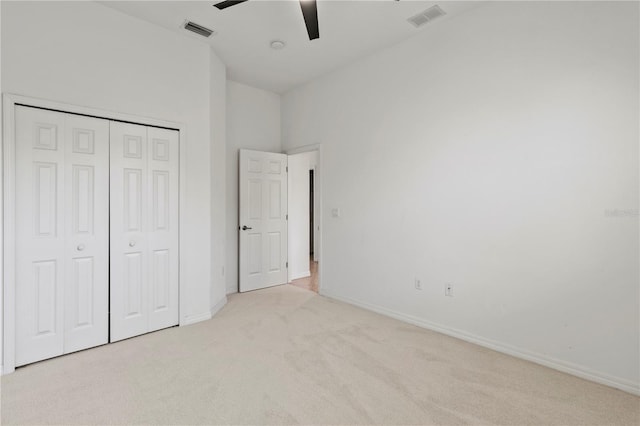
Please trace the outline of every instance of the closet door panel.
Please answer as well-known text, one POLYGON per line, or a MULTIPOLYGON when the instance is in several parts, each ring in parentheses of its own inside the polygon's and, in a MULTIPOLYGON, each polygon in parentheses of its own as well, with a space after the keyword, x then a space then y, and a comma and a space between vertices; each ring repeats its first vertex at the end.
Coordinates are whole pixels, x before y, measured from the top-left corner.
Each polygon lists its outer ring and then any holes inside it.
POLYGON ((149 263, 149 332, 175 325, 179 323, 179 257, 178 248, 179 200, 178 196, 179 178, 179 137, 177 131, 149 127, 147 131, 150 149, 149 156, 149 185, 150 215, 149 219, 150 227, 148 237, 150 262, 149 263))
POLYGON ((110 122, 110 257, 110 303, 111 307, 110 322, 110 341, 116 341, 148 332, 148 302, 149 298, 148 281, 149 257, 148 253, 147 234, 150 229, 148 217, 147 136, 147 130, 145 126, 116 122, 110 122))
POLYGON ((66 182, 65 201, 66 210, 65 267, 65 317, 64 352, 67 353, 103 344, 108 343, 109 261, 109 124, 107 120, 71 115, 67 115, 65 128, 66 154, 65 177, 66 182))
POLYGON ((65 262, 64 251, 65 226, 64 221, 64 114, 25 107, 16 107, 16 312, 16 367, 21 365, 63 354, 63 328, 64 266, 65 262))

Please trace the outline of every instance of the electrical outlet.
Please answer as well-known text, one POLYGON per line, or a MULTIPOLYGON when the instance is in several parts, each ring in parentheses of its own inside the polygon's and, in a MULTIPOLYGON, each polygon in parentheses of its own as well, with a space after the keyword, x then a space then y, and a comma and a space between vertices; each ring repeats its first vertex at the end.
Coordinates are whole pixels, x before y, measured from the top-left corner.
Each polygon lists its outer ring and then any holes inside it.
POLYGON ((415 277, 414 285, 416 290, 422 290, 422 285, 420 279, 416 278, 415 277))
POLYGON ((445 296, 452 297, 453 297, 453 284, 451 283, 445 283, 445 296))

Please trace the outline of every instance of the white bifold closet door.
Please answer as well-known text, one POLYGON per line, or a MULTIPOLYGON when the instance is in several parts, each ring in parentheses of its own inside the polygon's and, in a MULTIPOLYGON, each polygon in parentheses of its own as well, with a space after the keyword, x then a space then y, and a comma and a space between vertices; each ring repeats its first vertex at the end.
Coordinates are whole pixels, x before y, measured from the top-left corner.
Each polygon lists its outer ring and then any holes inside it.
POLYGON ((110 236, 110 268, 111 278, 110 301, 110 340, 115 341, 179 324, 179 298, 178 208, 179 204, 178 191, 179 139, 177 131, 111 121, 110 134, 111 159, 110 236))
POLYGON ((16 366, 107 343, 108 339, 108 268, 109 142, 109 121, 28 107, 17 106, 16 111, 16 161, 15 168, 16 190, 16 366))

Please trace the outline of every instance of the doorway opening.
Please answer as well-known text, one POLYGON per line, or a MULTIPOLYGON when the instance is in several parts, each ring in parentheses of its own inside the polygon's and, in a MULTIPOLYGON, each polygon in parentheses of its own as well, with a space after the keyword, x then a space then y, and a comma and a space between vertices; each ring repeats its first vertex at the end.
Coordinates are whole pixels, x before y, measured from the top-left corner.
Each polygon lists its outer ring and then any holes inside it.
POLYGON ((320 221, 319 158, 319 150, 316 148, 289 154, 288 160, 289 174, 289 255, 290 284, 300 288, 319 293, 319 242, 320 221))
POLYGON ((240 149, 239 192, 239 291, 244 292, 289 283, 318 293, 322 293, 322 272, 320 261, 322 250, 322 203, 321 144, 298 148, 284 154, 240 149))
POLYGON ((309 239, 310 241, 310 257, 313 261, 314 247, 314 171, 312 168, 309 172, 309 191, 310 195, 309 200, 309 211, 310 233, 309 239))
POLYGON ((291 284, 298 287, 318 293, 318 262, 315 258, 315 237, 316 229, 315 220, 314 173, 314 169, 308 170, 308 183, 309 205, 308 212, 309 234, 308 256, 309 268, 309 274, 308 276, 292 280, 291 284))

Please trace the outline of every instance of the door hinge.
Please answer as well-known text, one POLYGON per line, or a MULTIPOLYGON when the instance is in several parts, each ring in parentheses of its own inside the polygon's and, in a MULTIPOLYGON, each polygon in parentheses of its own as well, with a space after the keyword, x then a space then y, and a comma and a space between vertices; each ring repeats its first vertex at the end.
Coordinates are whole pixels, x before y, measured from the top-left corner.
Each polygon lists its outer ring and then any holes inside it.
POLYGON ((286 220, 288 220, 288 214, 286 214, 286 220))
POLYGON ((286 262, 286 268, 288 268, 288 262, 286 262))
POLYGON ((286 166, 286 171, 288 174, 288 166, 286 166))

